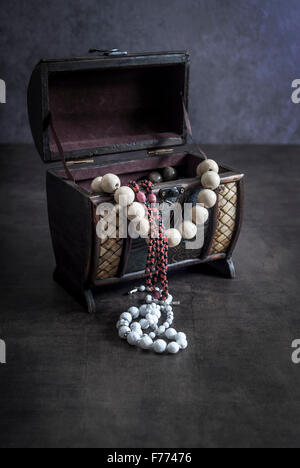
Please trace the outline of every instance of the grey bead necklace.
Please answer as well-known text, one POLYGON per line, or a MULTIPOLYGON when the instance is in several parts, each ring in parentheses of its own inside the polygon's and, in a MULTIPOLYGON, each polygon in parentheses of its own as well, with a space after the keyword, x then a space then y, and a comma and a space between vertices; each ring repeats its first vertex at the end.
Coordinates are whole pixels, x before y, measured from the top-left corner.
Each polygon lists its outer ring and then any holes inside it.
MULTIPOLYGON (((144 350, 152 350, 157 353, 161 354, 165 352, 175 354, 182 350, 187 348, 188 344, 186 336, 184 332, 178 332, 171 326, 174 320, 173 305, 173 297, 169 294, 168 298, 164 301, 155 299, 148 293, 145 298, 145 303, 139 307, 131 306, 128 311, 122 313, 116 325, 120 338, 127 340, 128 344, 139 347, 144 350)), ((152 290, 143 285, 129 292, 129 294, 142 293, 144 294, 152 290)), ((160 291, 158 287, 156 291, 160 291)))

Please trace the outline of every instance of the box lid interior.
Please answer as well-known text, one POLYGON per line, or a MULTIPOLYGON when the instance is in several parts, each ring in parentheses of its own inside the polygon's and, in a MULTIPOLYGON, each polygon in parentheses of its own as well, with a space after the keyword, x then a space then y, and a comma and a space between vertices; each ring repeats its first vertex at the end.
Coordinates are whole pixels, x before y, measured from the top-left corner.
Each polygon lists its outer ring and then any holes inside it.
POLYGON ((99 57, 63 60, 45 60, 40 62, 34 70, 28 90, 28 105, 30 122, 33 136, 42 159, 46 162, 57 161, 60 157, 52 134, 47 123, 51 114, 52 122, 65 154, 66 160, 98 155, 149 148, 179 145, 185 143, 186 138, 182 105, 182 98, 187 105, 188 57, 186 53, 163 53, 159 54, 132 55, 121 57, 99 57))

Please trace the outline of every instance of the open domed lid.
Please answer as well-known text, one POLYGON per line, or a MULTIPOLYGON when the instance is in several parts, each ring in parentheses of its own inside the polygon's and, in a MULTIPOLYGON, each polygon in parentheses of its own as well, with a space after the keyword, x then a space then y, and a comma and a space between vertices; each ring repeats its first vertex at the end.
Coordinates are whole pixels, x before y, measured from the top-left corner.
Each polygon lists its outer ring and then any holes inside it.
POLYGON ((182 98, 187 106, 188 88, 189 55, 184 52, 163 52, 161 53, 93 55, 79 58, 41 60, 33 71, 28 90, 28 113, 33 137, 40 155, 44 162, 58 161, 60 157, 53 134, 49 129, 50 119, 61 144, 66 160, 113 153, 185 144, 186 135, 182 105, 182 98))

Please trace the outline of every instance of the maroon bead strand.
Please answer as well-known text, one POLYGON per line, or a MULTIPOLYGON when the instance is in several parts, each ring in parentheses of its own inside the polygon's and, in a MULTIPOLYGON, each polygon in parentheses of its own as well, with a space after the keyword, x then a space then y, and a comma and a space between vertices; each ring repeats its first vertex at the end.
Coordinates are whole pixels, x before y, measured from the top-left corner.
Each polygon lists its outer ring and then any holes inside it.
MULTIPOLYGON (((159 279, 163 290, 162 299, 165 300, 167 298, 169 293, 168 290, 167 269, 168 265, 168 243, 165 228, 164 229, 161 213, 156 205, 153 209, 153 214, 155 230, 155 250, 156 264, 152 286, 152 290, 154 290, 155 286, 158 282, 159 279)), ((152 203, 156 203, 156 198, 153 192, 153 184, 149 181, 145 181, 140 184, 148 193, 148 198, 152 203)))
POLYGON ((149 180, 145 180, 140 183, 141 188, 146 192, 147 196, 141 191, 139 185, 135 182, 130 182, 129 187, 132 188, 136 195, 136 199, 141 203, 144 203, 148 212, 148 218, 150 225, 150 239, 148 249, 148 253, 145 271, 146 280, 146 284, 154 294, 155 298, 160 298, 160 294, 154 290, 159 280, 163 291, 161 299, 166 300, 169 294, 168 287, 167 273, 168 263, 168 241, 163 223, 161 214, 157 206, 151 206, 156 203, 156 197, 153 193, 153 185, 149 180))

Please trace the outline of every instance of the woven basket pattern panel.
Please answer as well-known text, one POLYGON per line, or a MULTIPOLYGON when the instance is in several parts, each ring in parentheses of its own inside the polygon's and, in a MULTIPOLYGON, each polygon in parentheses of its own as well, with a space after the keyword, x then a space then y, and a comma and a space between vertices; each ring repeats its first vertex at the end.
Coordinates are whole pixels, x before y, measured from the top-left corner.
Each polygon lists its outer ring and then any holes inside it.
POLYGON ((237 183, 229 183, 220 187, 219 193, 218 206, 218 219, 216 233, 213 242, 212 248, 210 254, 222 253, 226 253, 231 241, 234 232, 236 221, 238 196, 237 183))
MULTIPOLYGON (((99 262, 96 275, 96 279, 99 280, 115 277, 118 271, 121 259, 123 248, 124 239, 120 239, 118 238, 109 238, 101 241, 100 246, 99 262)), ((118 237, 118 229, 117 231, 117 235, 118 237)))

